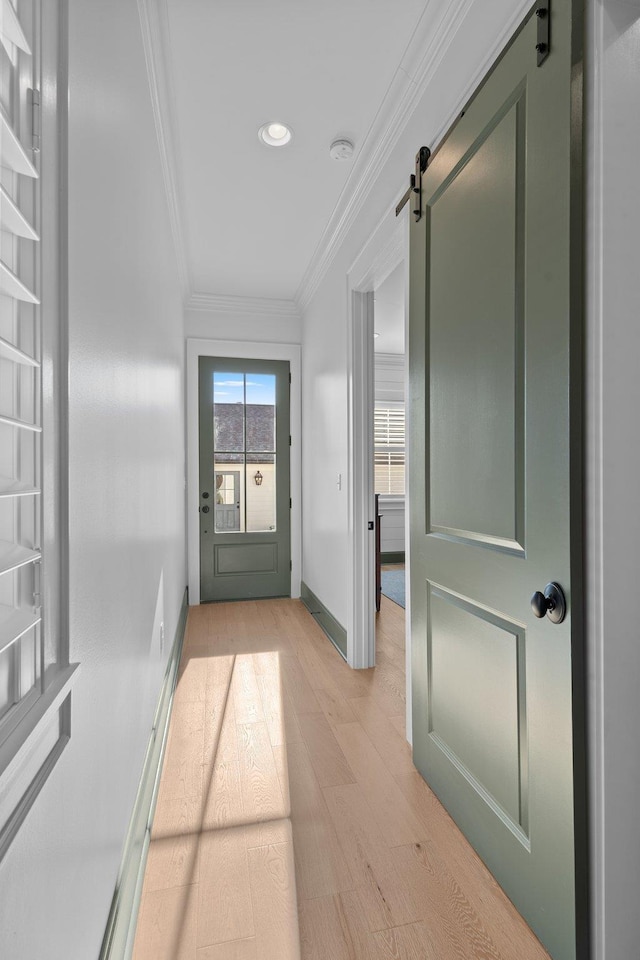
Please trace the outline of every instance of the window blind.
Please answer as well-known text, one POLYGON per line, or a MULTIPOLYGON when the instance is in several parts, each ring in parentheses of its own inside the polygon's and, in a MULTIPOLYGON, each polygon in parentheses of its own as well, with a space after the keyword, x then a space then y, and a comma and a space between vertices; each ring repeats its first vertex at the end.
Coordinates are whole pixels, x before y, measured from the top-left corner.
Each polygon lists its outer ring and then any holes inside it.
POLYGON ((374 484, 376 493, 390 495, 405 495, 405 412, 403 404, 384 406, 376 404, 374 414, 374 484))

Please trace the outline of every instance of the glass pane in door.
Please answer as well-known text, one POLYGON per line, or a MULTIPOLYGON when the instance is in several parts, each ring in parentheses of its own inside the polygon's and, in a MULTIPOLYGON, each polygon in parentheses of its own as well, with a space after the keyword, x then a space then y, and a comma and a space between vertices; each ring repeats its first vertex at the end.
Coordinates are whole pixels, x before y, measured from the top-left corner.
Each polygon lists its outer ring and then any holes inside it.
POLYGON ((245 427, 245 375, 237 372, 214 372, 213 435, 215 490, 214 497, 215 533, 240 533, 245 531, 244 511, 245 427))
POLYGON ((272 374, 251 374, 246 376, 246 520, 248 532, 276 531, 276 377, 272 374))

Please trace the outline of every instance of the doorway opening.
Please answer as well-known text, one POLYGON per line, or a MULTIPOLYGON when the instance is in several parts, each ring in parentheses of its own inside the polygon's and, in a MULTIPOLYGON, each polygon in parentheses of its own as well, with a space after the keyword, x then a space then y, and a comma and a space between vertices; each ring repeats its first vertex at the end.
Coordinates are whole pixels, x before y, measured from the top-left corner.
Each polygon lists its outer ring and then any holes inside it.
MULTIPOLYGON (((374 290, 373 297, 374 332, 373 405, 370 414, 373 424, 373 483, 375 502, 376 535, 375 539, 376 603, 375 631, 376 664, 383 660, 394 668, 405 653, 405 633, 406 580, 405 573, 405 358, 405 264, 402 260, 374 290)), ((398 665, 404 673, 405 666, 403 662, 398 665)))

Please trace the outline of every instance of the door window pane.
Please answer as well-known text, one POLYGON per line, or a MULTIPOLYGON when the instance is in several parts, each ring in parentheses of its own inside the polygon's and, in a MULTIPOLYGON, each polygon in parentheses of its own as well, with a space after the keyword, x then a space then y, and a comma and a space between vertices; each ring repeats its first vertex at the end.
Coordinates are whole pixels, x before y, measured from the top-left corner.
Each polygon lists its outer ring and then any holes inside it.
POLYGON ((213 417, 215 496, 214 508, 216 533, 270 532, 276 529, 276 376, 272 374, 249 374, 216 371, 213 376, 213 417))
POLYGON ((275 531, 276 527, 276 459, 275 454, 262 454, 258 457, 254 454, 248 456, 247 470, 248 477, 247 490, 247 531, 252 532, 262 532, 275 531))
POLYGON ((224 469, 223 465, 217 464, 215 470, 215 533, 241 532, 242 526, 240 486, 241 469, 233 470, 224 469))
POLYGON ((214 372, 214 452, 244 452, 244 407, 245 403, 244 384, 244 375, 239 373, 214 372))
POLYGON ((247 452, 252 453, 260 452, 275 453, 276 446, 275 405, 275 395, 276 379, 275 375, 258 375, 252 374, 247 377, 246 386, 246 418, 247 452))

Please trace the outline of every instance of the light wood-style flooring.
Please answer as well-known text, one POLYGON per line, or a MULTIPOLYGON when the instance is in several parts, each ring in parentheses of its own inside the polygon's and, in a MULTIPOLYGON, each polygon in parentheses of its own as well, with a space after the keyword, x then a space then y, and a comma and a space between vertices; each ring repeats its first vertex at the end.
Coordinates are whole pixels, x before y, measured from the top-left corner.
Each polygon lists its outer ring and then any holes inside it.
POLYGON ((377 668, 364 671, 351 671, 299 601, 278 600, 215 604, 191 608, 152 835, 134 950, 134 960, 549 960, 546 953, 413 766, 405 737, 404 611, 384 596, 377 634, 377 668))

